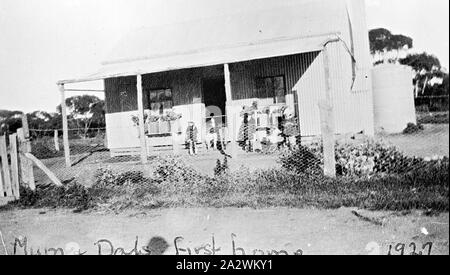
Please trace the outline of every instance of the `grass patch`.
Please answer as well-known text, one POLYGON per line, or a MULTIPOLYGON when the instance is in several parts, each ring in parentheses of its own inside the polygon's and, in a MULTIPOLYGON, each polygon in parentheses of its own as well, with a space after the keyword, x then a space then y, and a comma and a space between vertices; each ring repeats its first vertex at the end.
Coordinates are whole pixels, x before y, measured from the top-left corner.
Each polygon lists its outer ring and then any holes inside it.
POLYGON ((418 113, 417 116, 417 123, 420 124, 449 124, 449 114, 448 112, 436 113, 431 113, 427 112, 429 113, 418 113))
POLYGON ((39 188, 33 192, 23 188, 21 200, 12 203, 8 207, 41 208, 66 208, 78 211, 93 209, 119 212, 128 209, 146 209, 180 207, 248 207, 255 208, 278 207, 291 207, 296 208, 313 207, 327 209, 333 209, 343 207, 357 207, 362 209, 399 211, 418 210, 445 212, 449 211, 449 158, 424 163, 406 172, 387 175, 383 174, 367 177, 350 176, 333 179, 309 173, 305 173, 286 168, 253 171, 243 168, 236 171, 225 171, 213 177, 204 176, 177 158, 161 158, 156 162, 155 173, 146 179, 141 172, 116 173, 110 170, 99 170, 94 185, 90 188, 86 188, 76 183, 72 183, 62 187, 39 188))

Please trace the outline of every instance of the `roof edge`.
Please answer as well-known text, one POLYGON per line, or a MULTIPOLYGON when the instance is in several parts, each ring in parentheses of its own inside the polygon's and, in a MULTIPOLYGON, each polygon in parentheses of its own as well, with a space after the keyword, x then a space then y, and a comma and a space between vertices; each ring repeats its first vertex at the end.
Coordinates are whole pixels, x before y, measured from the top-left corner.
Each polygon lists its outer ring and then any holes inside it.
MULTIPOLYGON (((228 61, 222 60, 219 62, 214 62, 201 64, 197 64, 190 66, 186 66, 182 68, 168 68, 167 70, 161 71, 149 72, 138 69, 134 71, 130 71, 119 73, 108 74, 102 75, 92 74, 85 77, 69 79, 60 80, 55 84, 59 85, 70 84, 103 80, 108 78, 123 77, 144 74, 154 73, 168 71, 182 69, 190 69, 200 67, 212 66, 221 64, 241 62, 254 60, 268 58, 272 58, 277 56, 265 56, 267 57, 251 58, 237 61, 235 60, 228 61)), ((324 40, 319 47, 318 51, 322 51, 327 44, 340 41, 339 36, 340 32, 335 32, 331 33, 323 34, 319 35, 301 36, 294 38, 280 38, 275 40, 273 39, 266 41, 262 44, 268 44, 275 42, 281 42, 285 41, 306 39, 324 37, 324 40)), ((131 60, 114 63, 103 64, 103 66, 120 64, 136 62, 148 61, 152 59, 176 56, 180 56, 198 53, 202 53, 205 51, 194 51, 196 52, 184 53, 180 53, 176 55, 160 56, 151 58, 131 60)), ((243 45, 220 48, 220 50, 230 49, 244 46, 261 45, 261 44, 250 44, 246 43, 243 45)), ((301 53, 300 51, 298 52, 294 52, 291 54, 297 54, 301 53)), ((217 50, 217 48, 213 48, 215 49, 210 49, 210 51, 217 50)))

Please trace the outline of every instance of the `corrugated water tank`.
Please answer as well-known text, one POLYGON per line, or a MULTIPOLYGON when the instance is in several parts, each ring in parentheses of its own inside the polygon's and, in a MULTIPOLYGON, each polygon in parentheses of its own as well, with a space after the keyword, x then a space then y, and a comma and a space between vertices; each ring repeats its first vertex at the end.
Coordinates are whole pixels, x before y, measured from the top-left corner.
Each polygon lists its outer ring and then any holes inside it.
POLYGON ((372 72, 373 78, 374 116, 375 130, 390 133, 400 133, 405 129, 408 123, 412 123, 417 124, 414 100, 414 88, 412 80, 413 73, 411 67, 392 64, 382 64, 374 68, 372 72))

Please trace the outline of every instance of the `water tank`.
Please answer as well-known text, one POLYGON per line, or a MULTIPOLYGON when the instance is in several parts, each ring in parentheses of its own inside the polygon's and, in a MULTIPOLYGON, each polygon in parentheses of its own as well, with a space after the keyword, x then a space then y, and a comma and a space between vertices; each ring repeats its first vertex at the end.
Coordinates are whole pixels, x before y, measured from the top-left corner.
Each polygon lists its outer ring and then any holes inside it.
POLYGON ((416 116, 414 100, 414 88, 412 80, 413 73, 411 68, 407 66, 388 64, 383 64, 373 68, 373 87, 374 121, 376 130, 388 133, 400 133, 405 129, 408 123, 412 123, 416 124, 416 116))

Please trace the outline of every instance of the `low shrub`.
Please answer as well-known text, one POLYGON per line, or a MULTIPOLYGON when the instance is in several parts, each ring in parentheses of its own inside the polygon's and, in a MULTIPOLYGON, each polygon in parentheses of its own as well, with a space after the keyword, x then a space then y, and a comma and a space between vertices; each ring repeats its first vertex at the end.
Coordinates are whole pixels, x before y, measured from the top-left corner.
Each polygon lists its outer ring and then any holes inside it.
POLYGON ((101 168, 96 172, 95 179, 95 184, 98 188, 98 186, 110 186, 112 185, 121 186, 128 182, 135 183, 141 183, 146 180, 142 171, 137 171, 115 172, 110 169, 106 168, 101 168))
POLYGON ((450 119, 449 118, 449 113, 447 112, 445 113, 432 113, 418 114, 418 123, 421 124, 449 124, 450 119))
MULTIPOLYGON (((406 156, 393 146, 388 146, 382 143, 368 140, 359 144, 341 143, 337 143, 335 148, 336 168, 337 174, 341 176, 355 176, 360 177, 367 176, 393 174, 405 173, 419 166, 424 165, 425 161, 419 158, 406 156)), ((283 168, 300 173, 306 173, 316 175, 321 175, 323 167, 323 148, 321 143, 313 144, 309 147, 301 147, 293 151, 289 151, 279 158, 283 168)))
POLYGON ((228 171, 229 171, 228 162, 228 158, 226 157, 224 157, 224 159, 223 163, 218 159, 216 163, 216 165, 214 169, 214 174, 215 176, 219 176, 224 173, 228 171))
POLYGON ((403 130, 403 134, 414 134, 424 130, 424 128, 420 123, 416 124, 412 123, 408 123, 406 128, 403 130))
POLYGON ((35 191, 29 189, 22 186, 20 188, 20 199, 11 203, 12 205, 27 208, 61 208, 74 209, 78 211, 86 210, 95 206, 94 200, 87 188, 77 183, 71 183, 64 186, 56 186, 52 185, 44 187, 38 185, 35 191))
MULTIPOLYGON (((40 187, 35 191, 22 188, 20 200, 12 203, 19 207, 54 207, 82 210, 93 208, 118 212, 128 209, 149 209, 165 207, 250 207, 254 208, 275 207, 313 207, 331 209, 342 207, 355 207, 373 210, 390 210, 394 211, 413 210, 431 210, 439 212, 449 210, 449 158, 422 161, 412 169, 399 170, 399 173, 376 173, 369 177, 349 176, 332 179, 319 174, 304 173, 290 168, 276 168, 265 170, 250 171, 247 167, 232 171, 228 170, 213 177, 204 176, 194 171, 178 158, 161 158, 154 162, 155 172, 150 178, 145 178, 142 172, 116 172, 106 169, 99 170, 97 180, 92 187, 86 188, 76 183, 60 187, 50 186, 46 188, 40 187)), ((389 152, 370 146, 365 150, 374 150, 374 162, 378 165, 378 159, 386 159, 389 152)), ((395 167, 386 166, 388 170, 396 170, 395 167)), ((340 155, 350 154, 341 151, 340 155)), ((360 154, 353 152, 354 156, 360 154)))
POLYGON ((186 164, 181 158, 177 157, 160 157, 154 161, 154 170, 153 177, 156 182, 161 185, 161 189, 165 192, 169 192, 184 191, 189 193, 193 193, 198 191, 203 184, 208 180, 208 177, 186 164))
POLYGON ((280 161, 283 168, 299 173, 321 174, 322 170, 321 163, 322 163, 321 156, 317 153, 322 150, 315 148, 311 148, 300 146, 296 150, 284 152, 280 157, 280 161))

